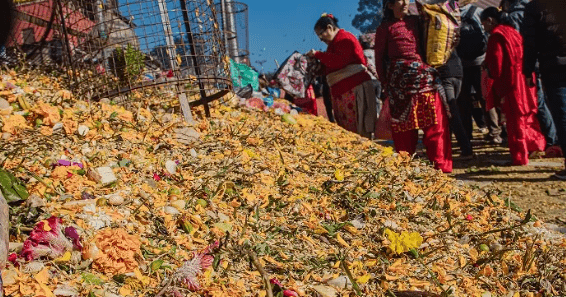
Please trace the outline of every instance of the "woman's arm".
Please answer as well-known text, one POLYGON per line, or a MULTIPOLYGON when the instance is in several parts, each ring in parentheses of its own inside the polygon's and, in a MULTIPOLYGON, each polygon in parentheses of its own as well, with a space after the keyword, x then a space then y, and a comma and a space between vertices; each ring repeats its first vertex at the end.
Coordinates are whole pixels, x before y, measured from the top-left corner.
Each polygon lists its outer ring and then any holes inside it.
POLYGON ((489 38, 485 61, 484 64, 487 70, 489 77, 493 80, 493 84, 490 91, 492 95, 487 95, 491 98, 493 106, 500 106, 503 92, 508 90, 503 90, 499 87, 501 84, 501 79, 503 79, 503 75, 504 67, 503 69, 504 57, 504 52, 502 43, 500 39, 501 37, 497 35, 493 35, 489 38))
POLYGON ((500 38, 496 35, 492 35, 489 39, 488 44, 485 61, 485 64, 488 70, 490 78, 496 80, 500 79, 502 75, 503 67, 504 51, 501 43, 498 39, 500 38))

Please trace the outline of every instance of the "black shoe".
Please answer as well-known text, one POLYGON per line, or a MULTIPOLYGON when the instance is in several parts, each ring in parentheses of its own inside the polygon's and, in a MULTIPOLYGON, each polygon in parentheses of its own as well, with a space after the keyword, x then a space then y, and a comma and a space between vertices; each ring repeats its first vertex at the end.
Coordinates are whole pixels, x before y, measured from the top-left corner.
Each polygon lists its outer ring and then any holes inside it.
POLYGON ((476 155, 473 153, 469 154, 464 154, 460 155, 460 159, 463 161, 470 161, 476 158, 476 155))
POLYGON ((562 170, 560 171, 555 173, 554 176, 555 178, 566 181, 566 170, 562 170))

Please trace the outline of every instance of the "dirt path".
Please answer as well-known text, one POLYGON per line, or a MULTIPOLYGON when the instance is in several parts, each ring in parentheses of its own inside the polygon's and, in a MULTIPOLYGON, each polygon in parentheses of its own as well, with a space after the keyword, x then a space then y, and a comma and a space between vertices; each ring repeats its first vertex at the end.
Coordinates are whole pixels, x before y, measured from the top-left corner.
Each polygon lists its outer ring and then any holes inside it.
POLYGON ((510 166, 511 158, 507 146, 497 146, 489 145, 483 141, 475 141, 474 146, 477 158, 470 161, 464 161, 458 157, 460 152, 455 148, 454 171, 453 176, 467 184, 478 187, 485 191, 493 190, 501 192, 502 196, 508 196, 518 206, 524 210, 532 209, 534 214, 545 221, 566 224, 566 182, 553 178, 554 172, 563 169, 563 159, 531 159, 529 166, 510 166))
MULTIPOLYGON (((461 160, 460 152, 454 139, 454 171, 451 175, 455 178, 470 186, 479 188, 483 191, 494 191, 505 197, 510 197, 513 205, 517 206, 524 211, 532 209, 534 215, 547 222, 551 222, 566 226, 566 181, 560 181, 551 176, 557 171, 563 169, 564 159, 549 159, 543 158, 533 159, 528 166, 511 166, 511 158, 507 146, 491 145, 482 140, 473 141, 476 158, 469 161, 461 160)), ((379 142, 383 145, 392 146, 391 142, 379 142)), ((484 139, 482 134, 476 134, 476 139, 484 139)))

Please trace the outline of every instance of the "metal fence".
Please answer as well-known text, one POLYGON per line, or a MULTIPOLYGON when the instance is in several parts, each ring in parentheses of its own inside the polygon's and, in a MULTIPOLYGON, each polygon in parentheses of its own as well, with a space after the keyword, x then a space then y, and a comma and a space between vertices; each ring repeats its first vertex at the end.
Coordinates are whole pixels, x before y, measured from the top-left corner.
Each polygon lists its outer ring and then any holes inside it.
POLYGON ((126 94, 135 89, 168 87, 179 95, 182 104, 204 105, 208 115, 208 103, 227 94, 232 88, 225 44, 216 5, 211 0, 38 0, 32 1, 16 0, 17 22, 7 47, 11 57, 24 57, 30 63, 40 66, 61 68, 72 74, 69 79, 74 91, 91 99, 110 98, 126 94))

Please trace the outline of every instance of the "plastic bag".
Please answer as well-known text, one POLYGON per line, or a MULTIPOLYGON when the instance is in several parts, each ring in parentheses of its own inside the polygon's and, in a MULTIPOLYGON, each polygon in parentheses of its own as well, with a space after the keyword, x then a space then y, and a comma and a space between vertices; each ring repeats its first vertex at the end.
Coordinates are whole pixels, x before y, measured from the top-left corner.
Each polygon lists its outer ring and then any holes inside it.
POLYGON ((390 104, 387 98, 383 103, 381 110, 380 115, 376 123, 375 135, 373 136, 377 139, 384 140, 392 140, 392 133, 391 126, 392 120, 390 112, 390 104))
POLYGON ((269 95, 273 96, 275 98, 282 98, 281 95, 281 90, 278 88, 267 87, 267 91, 269 92, 269 95))
POLYGON ((248 99, 252 97, 253 91, 253 87, 250 85, 245 86, 247 87, 240 88, 236 88, 235 93, 236 91, 236 95, 237 95, 241 98, 248 99))
POLYGON ((257 72, 245 64, 241 64, 237 63, 230 59, 230 67, 231 77, 234 87, 242 87, 246 86, 251 85, 254 91, 259 90, 259 77, 257 72))

